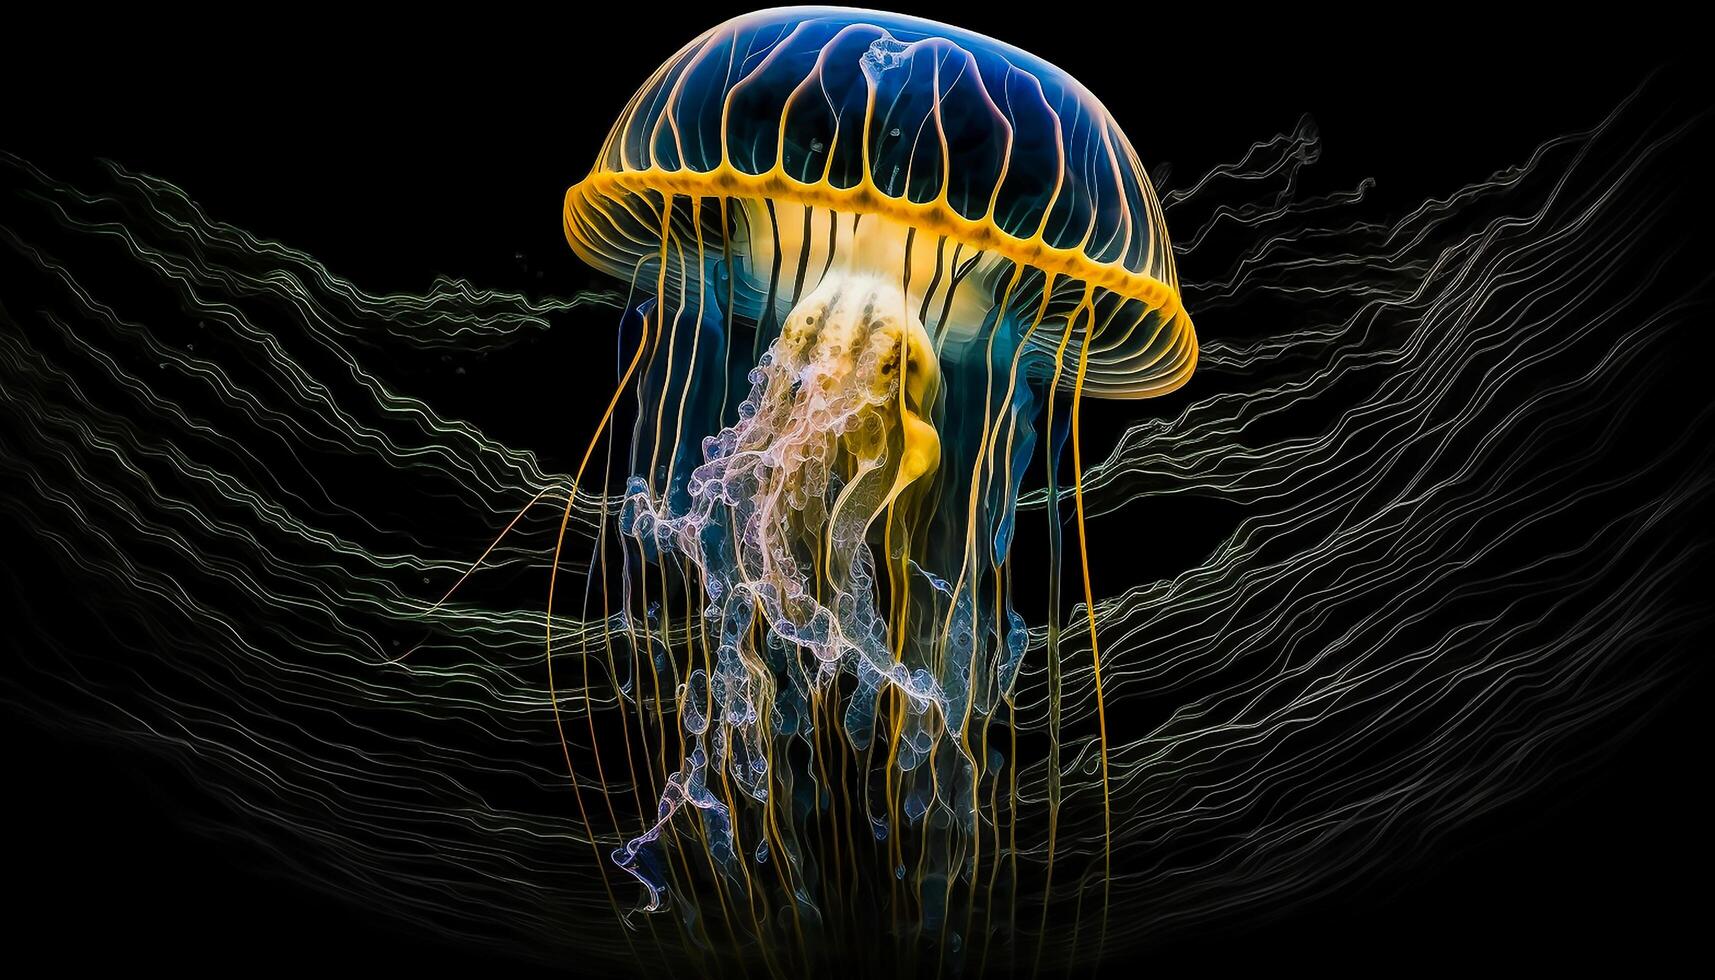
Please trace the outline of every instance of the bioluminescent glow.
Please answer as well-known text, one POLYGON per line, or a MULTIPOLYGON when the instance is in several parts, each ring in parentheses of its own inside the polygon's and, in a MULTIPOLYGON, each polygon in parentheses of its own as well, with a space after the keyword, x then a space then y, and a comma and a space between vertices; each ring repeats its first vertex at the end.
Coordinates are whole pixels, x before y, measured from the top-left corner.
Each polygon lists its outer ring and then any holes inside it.
MULTIPOLYGON (((1097 99, 1065 73, 1005 44, 928 21, 865 11, 798 8, 745 16, 709 31, 656 70, 622 113, 590 175, 566 195, 566 236, 579 257, 628 284, 637 335, 620 386, 636 396, 618 533, 601 540, 592 567, 619 571, 599 583, 604 655, 634 665, 645 765, 640 776, 660 815, 613 853, 660 909, 669 893, 697 908, 693 929, 856 948, 879 924, 851 906, 886 899, 886 923, 952 946, 974 927, 992 931, 993 909, 1015 885, 1005 849, 980 831, 1006 825, 1007 720, 1029 637, 1011 596, 1019 589, 1047 589, 1048 772, 1062 770, 1063 664, 1060 521, 1052 521, 1047 573, 1020 577, 1011 560, 1017 499, 1028 473, 1046 473, 1052 508, 1073 511, 1079 557, 1085 548, 1079 426, 1083 397, 1138 398, 1169 392, 1191 376, 1197 344, 1181 302, 1162 211, 1132 144, 1097 99), (1073 457, 1071 486, 1056 483, 1064 455, 1073 457), (778 912, 792 921, 786 936, 770 936, 778 912)), ((1112 821, 1099 659, 1085 646, 1095 690, 1104 882, 1112 821)), ((1052 885, 1063 786, 1050 778, 1044 888, 1052 885)), ((1087 560, 1079 560, 1088 633, 1095 638, 1087 560)), ((1105 921, 1103 888, 1089 902, 1105 921)))

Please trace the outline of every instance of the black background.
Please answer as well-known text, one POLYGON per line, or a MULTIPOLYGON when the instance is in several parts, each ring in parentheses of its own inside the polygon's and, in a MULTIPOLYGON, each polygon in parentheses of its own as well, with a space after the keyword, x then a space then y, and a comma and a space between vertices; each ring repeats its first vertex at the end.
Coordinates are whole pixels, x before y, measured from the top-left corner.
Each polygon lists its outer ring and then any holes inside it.
MULTIPOLYGON (((192 19, 140 12, 12 32, 0 109, 0 145, 75 183, 102 156, 175 182, 217 218, 305 250, 370 291, 421 290, 439 273, 486 285, 562 295, 596 282, 566 248, 558 225, 561 194, 586 171, 614 113, 654 66, 697 33, 743 8, 717 3, 686 9, 630 1, 605 9, 528 16, 423 6, 388 17, 294 7, 192 19)), ((1172 17, 1145 8, 1059 2, 1047 6, 908 4, 908 11, 946 19, 1025 47, 1081 77, 1129 131, 1146 163, 1193 175, 1311 113, 1326 141, 1318 179, 1338 188, 1375 176, 1382 200, 1408 205, 1521 161, 1542 139, 1593 123, 1660 65, 1673 85, 1706 78, 1699 64, 1662 45, 1677 29, 1632 10, 1547 25, 1499 25, 1484 8, 1378 7, 1338 15, 1216 7, 1172 17)), ((1427 861, 1272 920, 1182 939, 1136 967, 1200 972, 1263 968, 1359 971, 1431 968, 1643 966, 1701 959, 1710 865, 1700 670, 1640 732, 1592 770, 1455 834, 1427 861)), ((270 874, 267 858, 183 830, 180 777, 165 762, 100 744, 66 741, 0 712, 7 749, 4 815, 11 951, 28 960, 65 954, 112 966, 170 963, 192 972, 329 968, 521 971, 526 968, 410 933, 270 874)), ((571 383, 476 390, 474 398, 536 398, 529 407, 583 419, 592 393, 571 383)))

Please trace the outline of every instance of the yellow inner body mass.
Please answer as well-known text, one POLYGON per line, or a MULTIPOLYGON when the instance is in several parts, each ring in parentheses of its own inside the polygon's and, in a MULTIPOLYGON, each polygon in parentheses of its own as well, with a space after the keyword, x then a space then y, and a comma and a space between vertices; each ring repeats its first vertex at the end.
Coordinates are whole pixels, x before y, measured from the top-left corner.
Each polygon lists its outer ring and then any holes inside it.
MULTIPOLYGON (((828 388, 848 384, 865 386, 873 398, 894 392, 893 409, 878 413, 879 426, 858 426, 845 434, 846 447, 858 458, 873 458, 883 453, 888 432, 897 423, 903 441, 894 482, 881 504, 889 505, 909 486, 935 471, 940 459, 940 439, 928 417, 940 382, 937 354, 920 319, 914 314, 912 300, 888 277, 850 270, 850 263, 829 272, 792 310, 783 326, 777 352, 787 362, 818 365, 810 382, 828 388)), ((888 239, 868 237, 868 250, 849 255, 853 259, 887 257, 894 246, 888 239)))

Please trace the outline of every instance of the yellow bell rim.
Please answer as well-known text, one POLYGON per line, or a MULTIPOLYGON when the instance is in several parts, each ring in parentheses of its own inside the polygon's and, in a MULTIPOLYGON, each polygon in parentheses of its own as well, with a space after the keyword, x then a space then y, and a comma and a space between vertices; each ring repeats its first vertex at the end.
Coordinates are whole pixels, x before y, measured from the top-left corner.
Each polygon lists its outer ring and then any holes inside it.
POLYGON ((886 195, 866 181, 847 187, 799 181, 780 171, 751 175, 726 166, 710 171, 652 168, 623 171, 597 170, 566 191, 566 231, 570 244, 587 262, 592 256, 594 243, 579 240, 573 233, 572 219, 591 199, 620 201, 626 196, 651 191, 671 196, 770 199, 840 212, 874 214, 1043 271, 1075 279, 1145 305, 1169 319, 1182 319, 1186 330, 1193 329, 1176 288, 1148 274, 1132 272, 1117 262, 1095 263, 1081 249, 1050 246, 1040 234, 1027 240, 1007 233, 989 220, 965 218, 950 206, 943 195, 924 203, 886 195))

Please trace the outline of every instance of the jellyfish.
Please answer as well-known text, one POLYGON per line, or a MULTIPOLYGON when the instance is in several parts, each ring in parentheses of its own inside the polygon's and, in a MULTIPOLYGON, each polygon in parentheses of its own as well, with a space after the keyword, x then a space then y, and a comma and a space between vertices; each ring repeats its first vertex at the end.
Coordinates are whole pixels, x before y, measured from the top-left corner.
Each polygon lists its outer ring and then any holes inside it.
MULTIPOLYGON (((992 725, 1004 723, 1028 636, 1014 590, 1049 586, 1050 822, 1058 810, 1062 520, 1050 521, 1050 569, 1022 575, 1011 563, 1016 504, 1027 473, 1044 473, 1056 512, 1071 511, 1083 554, 1082 487, 1057 479, 1068 444, 1077 473, 1081 398, 1143 399, 1173 391, 1191 376, 1198 346, 1180 295, 1162 211, 1133 144, 1097 98, 1063 70, 992 38, 911 16, 796 7, 741 16, 702 34, 657 69, 624 107, 589 174, 566 193, 563 230, 577 257, 628 287, 626 361, 603 431, 627 418, 632 430, 614 536, 590 562, 609 628, 601 646, 637 668, 613 667, 637 712, 656 809, 610 856, 642 885, 648 910, 710 878, 730 895, 768 883, 797 934, 855 914, 839 890, 880 859, 893 923, 954 947, 999 856, 981 831, 1000 826, 985 790, 1006 765, 992 725), (670 838, 700 844, 702 859, 667 856, 670 838)), ((1082 595, 1095 648, 1087 560, 1082 595)))

